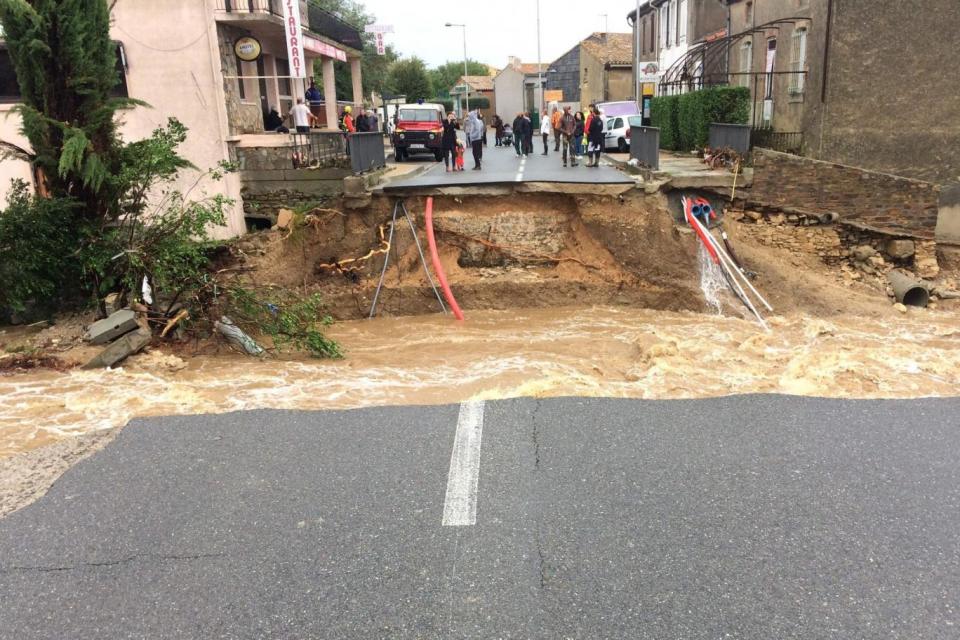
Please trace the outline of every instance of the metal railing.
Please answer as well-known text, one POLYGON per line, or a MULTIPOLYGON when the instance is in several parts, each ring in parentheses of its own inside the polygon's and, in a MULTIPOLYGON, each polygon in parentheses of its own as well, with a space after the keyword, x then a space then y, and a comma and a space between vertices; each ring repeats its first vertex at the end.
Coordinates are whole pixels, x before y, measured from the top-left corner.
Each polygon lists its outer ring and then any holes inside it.
POLYGON ((282 7, 281 0, 217 0, 216 10, 224 11, 230 13, 265 13, 280 16, 282 16, 282 7))
POLYGON ((330 166, 340 166, 341 162, 347 160, 347 150, 345 136, 339 132, 326 132, 312 131, 308 133, 291 133, 292 141, 291 159, 294 169, 309 168, 316 168, 330 166))
POLYGON ((790 132, 776 131, 771 128, 766 128, 760 127, 751 130, 750 141, 752 147, 759 147, 796 155, 801 155, 803 147, 803 132, 790 132))
MULTIPOLYGON (((308 2, 306 16, 304 16, 303 26, 313 32, 331 39, 347 47, 362 51, 364 43, 360 31, 336 16, 308 2)), ((282 0, 216 0, 216 9, 221 12, 232 13, 247 13, 273 15, 283 17, 283 7, 282 0)))

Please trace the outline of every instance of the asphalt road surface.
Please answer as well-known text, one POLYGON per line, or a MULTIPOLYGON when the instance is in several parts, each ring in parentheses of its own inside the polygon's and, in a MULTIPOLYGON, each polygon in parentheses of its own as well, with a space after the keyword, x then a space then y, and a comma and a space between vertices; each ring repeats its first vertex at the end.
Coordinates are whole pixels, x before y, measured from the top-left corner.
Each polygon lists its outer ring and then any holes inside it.
POLYGON ((512 146, 498 148, 492 145, 483 149, 482 170, 475 172, 471 149, 465 152, 465 171, 447 173, 442 162, 436 163, 431 155, 415 155, 413 163, 429 162, 435 165, 428 170, 414 177, 393 181, 384 187, 384 191, 388 192, 414 188, 432 188, 458 186, 499 185, 526 182, 542 182, 592 184, 635 184, 633 179, 601 161, 601 166, 594 168, 585 167, 586 158, 581 159, 579 167, 563 167, 561 154, 553 151, 553 139, 549 144, 549 156, 542 156, 542 143, 536 138, 534 153, 529 156, 518 158, 512 146))
POLYGON ((523 399, 452 406, 369 409, 345 412, 255 412, 135 421, 106 449, 74 467, 38 502, 0 521, 0 637, 12 639, 213 638, 390 638, 921 639, 960 638, 960 400, 842 401, 749 395, 701 401, 545 400, 523 399))

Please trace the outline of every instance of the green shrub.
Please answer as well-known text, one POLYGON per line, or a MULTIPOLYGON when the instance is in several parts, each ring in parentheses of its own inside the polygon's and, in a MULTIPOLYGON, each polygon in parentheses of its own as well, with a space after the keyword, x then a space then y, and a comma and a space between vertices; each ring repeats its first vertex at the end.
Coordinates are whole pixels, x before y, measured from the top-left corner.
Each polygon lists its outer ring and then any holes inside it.
POLYGON ((30 305, 38 312, 46 314, 58 308, 65 298, 82 298, 83 269, 76 252, 86 228, 82 208, 76 201, 65 199, 46 199, 32 195, 25 183, 17 181, 8 196, 7 207, 0 212, 0 308, 22 312, 30 305))
POLYGON ((746 124, 749 118, 750 90, 744 87, 714 87, 679 95, 678 118, 678 126, 679 134, 678 149, 684 151, 702 148, 707 145, 709 138, 709 127, 711 123, 746 124))
POLYGON ((263 289, 257 292, 234 284, 228 288, 223 312, 248 334, 269 336, 278 352, 289 347, 309 353, 313 358, 343 358, 343 352, 339 344, 324 335, 323 330, 334 322, 324 311, 325 307, 319 293, 304 297, 281 289, 263 289))
POLYGON ((679 95, 654 97, 651 103, 651 125, 660 129, 660 148, 668 150, 678 150, 680 146, 679 119, 679 95))

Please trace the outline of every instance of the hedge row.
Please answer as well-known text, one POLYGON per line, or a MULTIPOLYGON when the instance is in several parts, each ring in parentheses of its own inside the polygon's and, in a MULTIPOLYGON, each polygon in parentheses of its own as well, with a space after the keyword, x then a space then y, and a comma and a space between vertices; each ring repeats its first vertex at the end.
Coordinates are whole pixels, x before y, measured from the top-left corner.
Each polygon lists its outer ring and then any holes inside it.
POLYGON ((651 118, 653 126, 660 128, 660 146, 664 149, 680 151, 688 151, 704 147, 708 144, 710 123, 746 124, 749 118, 750 102, 750 90, 745 87, 714 87, 684 94, 658 97, 653 99, 651 107, 651 118))

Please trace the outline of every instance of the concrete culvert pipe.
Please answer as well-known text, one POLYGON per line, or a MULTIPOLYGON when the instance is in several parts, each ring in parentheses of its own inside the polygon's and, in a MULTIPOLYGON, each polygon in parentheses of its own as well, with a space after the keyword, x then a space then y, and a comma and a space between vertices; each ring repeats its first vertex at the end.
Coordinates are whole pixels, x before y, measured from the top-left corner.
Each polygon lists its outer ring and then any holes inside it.
POLYGON ((888 278, 893 288, 896 300, 901 303, 907 306, 922 307, 927 307, 930 296, 928 285, 922 281, 899 271, 892 271, 888 274, 888 278))

